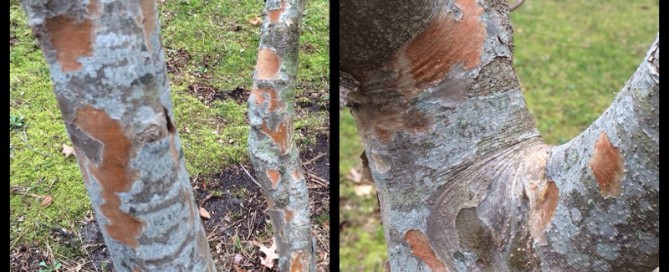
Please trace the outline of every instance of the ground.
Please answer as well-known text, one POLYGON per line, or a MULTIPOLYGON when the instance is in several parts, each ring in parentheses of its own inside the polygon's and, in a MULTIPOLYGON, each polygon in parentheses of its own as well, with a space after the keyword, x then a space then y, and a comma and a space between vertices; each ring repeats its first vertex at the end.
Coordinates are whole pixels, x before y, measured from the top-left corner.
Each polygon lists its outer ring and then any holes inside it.
MULTIPOLYGON (((529 0, 511 14, 514 31, 514 66, 529 108, 545 141, 550 144, 563 144, 588 126, 605 110, 644 57, 658 31, 659 1, 653 0, 632 1, 618 0, 577 0, 569 1, 547 0, 536 1, 529 0)), ((359 157, 362 150, 353 119, 345 108, 340 114, 340 167, 339 171, 340 239, 340 264, 342 271, 382 271, 387 254, 373 183, 360 179, 361 165, 359 157)))
MULTIPOLYGON (((263 1, 243 1, 157 0, 160 17, 162 42, 165 50, 175 112, 175 122, 181 136, 188 171, 195 190, 196 201, 211 216, 203 221, 219 271, 269 271, 258 261, 263 254, 255 244, 271 245, 272 229, 265 211, 267 206, 260 188, 252 181, 253 169, 249 160, 246 142, 248 136, 247 103, 259 40, 260 26, 256 20, 262 18, 263 1)), ((67 154, 67 147, 71 145, 60 116, 49 78, 49 70, 38 46, 26 24, 26 17, 17 0, 12 0, 10 6, 10 271, 113 271, 84 187, 75 157, 67 154)), ((295 136, 309 184, 312 215, 312 230, 318 245, 318 266, 320 271, 327 271, 330 256, 329 239, 329 94, 328 1, 318 0, 306 3, 301 37, 296 102, 295 136)))

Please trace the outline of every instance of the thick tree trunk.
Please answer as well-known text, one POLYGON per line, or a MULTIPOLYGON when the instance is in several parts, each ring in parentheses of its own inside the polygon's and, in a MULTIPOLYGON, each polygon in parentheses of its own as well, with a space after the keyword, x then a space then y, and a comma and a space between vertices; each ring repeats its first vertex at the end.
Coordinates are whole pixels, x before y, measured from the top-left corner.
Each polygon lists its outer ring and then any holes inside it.
POLYGON ((178 134, 175 128, 170 92, 162 46, 160 42, 158 18, 154 0, 101 2, 95 1, 64 1, 24 0, 22 4, 29 17, 29 23, 38 39, 50 68, 55 93, 99 224, 116 271, 215 271, 208 244, 194 201, 178 134))
POLYGON ((295 91, 295 81, 298 65, 298 45, 303 7, 303 0, 266 0, 265 15, 262 27, 259 50, 252 91, 249 100, 249 118, 251 126, 249 137, 249 148, 256 175, 268 200, 270 218, 275 229, 274 237, 279 253, 279 267, 281 271, 316 271, 315 246, 311 234, 309 200, 307 185, 302 169, 298 151, 292 140, 295 91))
POLYGON ((583 133, 565 145, 553 147, 544 144, 527 109, 512 64, 512 34, 506 2, 497 0, 413 1, 344 0, 341 5, 341 42, 340 61, 342 85, 365 148, 363 161, 378 189, 391 271, 650 271, 658 266, 659 212, 658 148, 659 40, 654 43, 644 61, 607 111, 583 133))

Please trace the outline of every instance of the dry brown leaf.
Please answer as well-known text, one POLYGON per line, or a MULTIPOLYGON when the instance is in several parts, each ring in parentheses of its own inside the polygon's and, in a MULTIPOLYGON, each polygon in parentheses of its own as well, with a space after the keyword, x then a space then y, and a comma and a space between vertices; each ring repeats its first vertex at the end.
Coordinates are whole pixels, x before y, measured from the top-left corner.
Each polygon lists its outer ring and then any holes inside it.
POLYGON ((259 247, 260 251, 262 251, 265 255, 265 257, 260 257, 261 263, 265 266, 271 269, 272 268, 274 264, 274 260, 277 260, 279 256, 276 252, 277 247, 276 246, 275 239, 273 238, 272 244, 269 248, 262 244, 261 243, 253 242, 253 244, 259 247))
POLYGON ((65 156, 65 158, 69 157, 71 155, 75 155, 73 147, 65 144, 63 144, 62 147, 62 152, 65 156))
POLYGON ((206 219, 210 219, 211 216, 210 215, 208 211, 202 207, 199 207, 199 215, 204 218, 206 219))
POLYGON ((47 207, 53 202, 53 198, 51 196, 47 195, 45 195, 42 200, 41 204, 43 207, 47 207))
POLYGON ((249 22, 250 24, 255 26, 261 23, 262 21, 262 19, 260 17, 256 16, 253 19, 249 20, 249 22))
POLYGON ((360 171, 359 171, 355 168, 351 168, 346 176, 346 178, 356 183, 360 182, 362 179, 362 175, 360 171))
POLYGON ((367 196, 373 193, 374 187, 371 185, 355 185, 354 187, 353 185, 354 192, 356 195, 357 196, 367 196))

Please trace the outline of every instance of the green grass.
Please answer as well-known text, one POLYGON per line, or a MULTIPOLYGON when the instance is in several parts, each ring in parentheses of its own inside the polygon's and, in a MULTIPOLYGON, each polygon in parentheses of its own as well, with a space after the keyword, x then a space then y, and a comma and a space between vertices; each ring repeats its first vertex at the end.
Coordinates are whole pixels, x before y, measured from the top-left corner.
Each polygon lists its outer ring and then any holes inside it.
MULTIPOLYGON (((530 110, 545 141, 551 144, 561 144, 574 137, 590 124, 605 110, 644 57, 658 30, 659 2, 654 0, 632 1, 617 0, 595 1, 584 0, 564 1, 545 1, 526 1, 519 9, 512 13, 512 20, 515 31, 515 46, 514 65, 530 110)), ((380 264, 375 257, 361 259, 362 256, 377 256, 385 260, 386 250, 380 223, 368 211, 376 208, 376 199, 356 197, 352 189, 354 183, 344 178, 352 167, 360 168, 359 155, 362 151, 356 131, 355 124, 347 110, 340 112, 340 197, 342 213, 339 220, 346 220, 352 224, 340 235, 342 270, 352 271, 380 270, 380 264)))
MULTIPOLYGON (((211 87, 224 94, 238 88, 250 89, 259 41, 260 25, 251 25, 250 20, 262 16, 263 1, 234 1, 174 0, 159 4, 162 41, 168 60, 182 63, 177 72, 169 74, 177 127, 180 134, 190 176, 215 174, 234 163, 248 162, 247 140, 249 128, 246 119, 247 105, 245 101, 238 103, 231 99, 205 104, 187 92, 189 86, 194 85, 211 87)), ((63 123, 51 85, 48 68, 37 42, 26 25, 26 16, 16 0, 11 0, 10 8, 10 186, 17 189, 10 194, 10 250, 20 244, 35 242, 42 246, 49 244, 57 258, 63 260, 82 253, 79 248, 62 246, 51 238, 52 228, 57 227, 77 232, 80 223, 92 211, 76 160, 73 156, 66 158, 61 152, 63 144, 71 145, 63 123), (40 196, 53 196, 53 203, 47 207, 42 206, 40 196)), ((327 103, 329 88, 329 49, 328 2, 324 0, 306 2, 302 35, 300 39, 300 65, 298 70, 297 97, 318 97, 318 103, 327 103)), ((308 133, 294 133, 299 147, 315 142, 316 133, 328 133, 328 113, 314 112, 296 107, 297 113, 296 128, 308 133)))

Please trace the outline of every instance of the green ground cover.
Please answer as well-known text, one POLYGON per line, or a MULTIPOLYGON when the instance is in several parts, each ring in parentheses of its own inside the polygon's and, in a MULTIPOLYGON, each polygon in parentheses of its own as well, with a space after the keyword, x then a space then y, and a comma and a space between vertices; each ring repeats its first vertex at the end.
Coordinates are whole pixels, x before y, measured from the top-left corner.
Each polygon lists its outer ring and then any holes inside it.
MULTIPOLYGON (((534 1, 530 0, 511 14, 515 32, 515 50, 514 65, 530 110, 544 139, 551 144, 562 144, 575 136, 599 116, 611 102, 644 57, 658 30, 659 14, 658 1, 652 0, 633 1, 615 0, 534 1)), ((360 196, 355 195, 356 186, 362 186, 350 180, 351 172, 360 171, 359 156, 362 150, 354 123, 346 108, 340 114, 340 221, 344 222, 344 230, 340 232, 341 264, 342 271, 383 271, 383 261, 386 257, 386 249, 378 214, 375 193, 360 196)))

